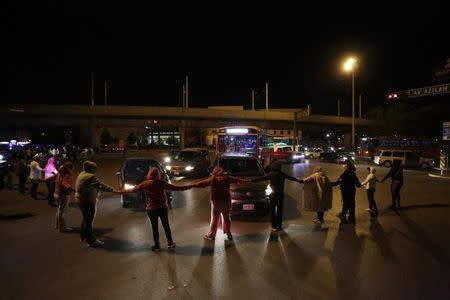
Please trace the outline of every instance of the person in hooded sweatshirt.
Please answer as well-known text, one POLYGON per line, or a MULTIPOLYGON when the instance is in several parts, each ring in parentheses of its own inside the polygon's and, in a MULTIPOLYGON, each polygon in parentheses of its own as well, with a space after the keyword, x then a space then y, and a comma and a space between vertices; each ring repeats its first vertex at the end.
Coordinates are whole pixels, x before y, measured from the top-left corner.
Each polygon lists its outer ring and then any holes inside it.
POLYGON ((353 163, 350 162, 345 165, 345 170, 336 181, 332 183, 333 187, 339 185, 341 190, 342 200, 342 211, 337 215, 340 219, 342 223, 348 223, 355 224, 355 201, 356 187, 361 187, 361 184, 355 173, 356 169, 353 163), (348 218, 346 217, 348 212, 348 218))
POLYGON ((366 187, 367 195, 369 206, 369 208, 367 209, 370 213, 371 217, 377 217, 378 215, 377 205, 375 201, 374 194, 375 196, 376 182, 380 182, 375 175, 376 171, 376 169, 372 167, 368 167, 369 174, 368 174, 366 178, 361 184, 361 185, 366 187))
POLYGON ((69 205, 70 195, 71 192, 75 192, 75 190, 72 186, 72 182, 73 164, 70 162, 65 162, 59 169, 58 173, 55 178, 55 192, 54 194, 55 200, 58 205, 56 216, 55 221, 56 219, 55 225, 56 229, 60 232, 70 232, 74 229, 67 227, 66 222, 64 217, 65 211, 68 205, 69 205))
POLYGON ((122 193, 126 193, 143 192, 146 200, 146 209, 148 217, 151 223, 154 242, 154 246, 151 247, 153 251, 161 251, 159 236, 158 219, 160 219, 165 232, 169 249, 174 249, 176 246, 173 240, 168 217, 168 200, 166 195, 166 191, 180 191, 189 189, 192 185, 176 186, 171 184, 161 179, 160 174, 157 168, 153 167, 148 171, 146 180, 141 183, 132 189, 119 191, 122 193))
POLYGON ((285 179, 293 181, 300 182, 300 180, 294 177, 288 175, 281 171, 281 163, 282 162, 278 161, 271 164, 269 173, 265 176, 253 179, 252 182, 264 181, 265 180, 270 180, 270 185, 272 192, 269 196, 270 201, 271 219, 272 231, 281 231, 282 229, 283 206, 284 202, 284 185, 285 179))
POLYGON ((92 247, 101 247, 105 244, 96 238, 93 231, 93 224, 97 208, 97 204, 100 191, 117 192, 114 188, 105 184, 99 180, 95 173, 97 169, 97 165, 91 161, 85 161, 83 164, 83 171, 78 176, 75 185, 75 199, 80 208, 83 218, 80 231, 81 241, 86 242, 92 247))
POLYGON ((216 165, 213 170, 212 175, 208 178, 193 184, 192 187, 196 188, 211 187, 210 201, 211 205, 211 219, 208 233, 204 235, 204 238, 208 240, 215 240, 219 220, 222 216, 222 222, 223 232, 227 235, 227 239, 231 241, 233 238, 231 231, 231 221, 230 217, 231 203, 230 184, 239 184, 247 182, 250 180, 242 179, 224 174, 224 169, 216 165))
POLYGON ((56 166, 56 159, 54 156, 50 156, 47 161, 47 163, 45 167, 45 172, 44 181, 46 182, 48 193, 47 192, 47 197, 48 205, 52 206, 56 206, 55 201, 54 195, 55 191, 55 177, 58 172, 56 166))
POLYGON ((314 219, 313 222, 320 225, 324 223, 324 212, 332 208, 332 187, 331 183, 329 179, 324 172, 321 167, 315 167, 312 175, 300 180, 301 183, 304 183, 304 192, 303 203, 305 211, 313 211, 317 212, 317 218, 314 219))

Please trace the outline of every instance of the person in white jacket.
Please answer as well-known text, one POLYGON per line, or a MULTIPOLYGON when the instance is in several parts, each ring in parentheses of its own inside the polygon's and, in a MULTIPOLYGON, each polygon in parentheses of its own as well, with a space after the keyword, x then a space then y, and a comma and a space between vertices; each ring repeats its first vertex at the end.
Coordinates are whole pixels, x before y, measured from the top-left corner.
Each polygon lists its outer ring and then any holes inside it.
POLYGON ((378 215, 377 205, 375 201, 374 194, 375 196, 376 182, 380 182, 375 175, 376 171, 376 169, 371 167, 366 168, 368 169, 369 173, 366 178, 361 184, 361 185, 366 187, 367 195, 369 205, 369 209, 365 209, 370 212, 371 217, 377 217, 378 215))

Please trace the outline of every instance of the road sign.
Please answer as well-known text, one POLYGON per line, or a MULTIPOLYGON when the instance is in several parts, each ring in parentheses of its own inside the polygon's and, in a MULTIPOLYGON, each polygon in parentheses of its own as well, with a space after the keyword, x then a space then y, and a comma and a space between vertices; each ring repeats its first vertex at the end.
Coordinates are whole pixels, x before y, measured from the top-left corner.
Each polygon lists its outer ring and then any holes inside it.
POLYGON ((445 84, 441 85, 438 85, 425 87, 416 89, 406 90, 405 92, 408 96, 408 98, 412 98, 428 96, 450 93, 450 84, 445 84))
POLYGON ((387 94, 387 99, 390 100, 400 100, 406 98, 414 98, 430 96, 442 94, 446 94, 450 93, 450 83, 446 84, 438 85, 431 86, 415 89, 406 90, 397 92, 391 92, 387 94))
POLYGON ((444 122, 443 125, 443 140, 445 140, 450 141, 450 122, 444 122))

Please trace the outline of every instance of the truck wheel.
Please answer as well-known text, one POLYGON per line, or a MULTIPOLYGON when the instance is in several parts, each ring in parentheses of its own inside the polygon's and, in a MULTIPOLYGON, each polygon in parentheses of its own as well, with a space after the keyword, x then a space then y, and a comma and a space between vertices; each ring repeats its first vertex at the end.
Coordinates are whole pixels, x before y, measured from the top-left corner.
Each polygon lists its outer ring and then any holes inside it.
POLYGON ((385 167, 390 168, 392 165, 391 161, 388 160, 384 162, 383 165, 385 167))

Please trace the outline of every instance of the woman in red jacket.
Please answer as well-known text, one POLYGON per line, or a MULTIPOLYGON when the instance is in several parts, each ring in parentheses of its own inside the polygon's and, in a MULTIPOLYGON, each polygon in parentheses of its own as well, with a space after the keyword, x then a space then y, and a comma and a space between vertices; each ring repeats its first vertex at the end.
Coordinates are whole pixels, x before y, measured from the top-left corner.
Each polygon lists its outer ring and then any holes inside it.
POLYGON ((160 179, 160 174, 157 168, 153 167, 147 172, 147 179, 132 189, 120 192, 124 193, 143 192, 146 200, 146 210, 152 226, 153 237, 154 241, 154 246, 152 246, 152 251, 160 251, 159 233, 158 226, 158 218, 160 218, 164 229, 168 244, 168 249, 174 249, 176 246, 172 238, 168 215, 168 202, 165 191, 168 190, 178 191, 190 189, 191 185, 181 186, 176 186, 168 183, 160 179))
POLYGON ((72 231, 72 228, 66 226, 64 215, 66 209, 69 203, 70 197, 70 193, 75 191, 72 185, 72 180, 73 165, 71 162, 67 162, 61 166, 55 178, 55 188, 54 197, 56 202, 58 206, 56 214, 56 223, 55 228, 61 232, 68 232, 72 231))
POLYGON ((201 188, 211 186, 211 192, 210 198, 211 208, 211 219, 209 231, 203 238, 214 241, 216 234, 219 220, 222 215, 222 221, 223 232, 227 235, 228 241, 233 239, 231 232, 231 224, 230 213, 231 205, 230 184, 235 183, 243 183, 251 181, 249 180, 241 179, 223 174, 224 170, 220 167, 216 166, 213 171, 212 176, 202 181, 193 184, 192 187, 201 188))

